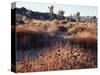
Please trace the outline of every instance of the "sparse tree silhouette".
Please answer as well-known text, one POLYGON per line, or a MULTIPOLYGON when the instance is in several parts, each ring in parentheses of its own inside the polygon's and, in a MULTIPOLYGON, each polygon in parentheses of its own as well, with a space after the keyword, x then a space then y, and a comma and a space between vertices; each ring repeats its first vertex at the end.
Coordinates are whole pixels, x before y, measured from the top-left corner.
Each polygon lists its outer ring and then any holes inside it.
POLYGON ((97 20, 96 16, 93 16, 93 22, 96 23, 97 21, 97 20))
POLYGON ((58 13, 59 18, 62 19, 64 15, 65 11, 61 10, 59 10, 58 13))
POLYGON ((80 20, 80 13, 81 12, 77 11, 76 16, 77 17, 76 21, 79 22, 80 20))
POLYGON ((60 10, 58 11, 58 15, 63 16, 65 12, 66 11, 60 10))
POLYGON ((53 12, 54 6, 52 5, 49 7, 47 8, 49 8, 50 20, 53 20, 53 12))
POLYGON ((97 23, 97 17, 95 16, 91 16, 90 21, 90 23, 97 23))

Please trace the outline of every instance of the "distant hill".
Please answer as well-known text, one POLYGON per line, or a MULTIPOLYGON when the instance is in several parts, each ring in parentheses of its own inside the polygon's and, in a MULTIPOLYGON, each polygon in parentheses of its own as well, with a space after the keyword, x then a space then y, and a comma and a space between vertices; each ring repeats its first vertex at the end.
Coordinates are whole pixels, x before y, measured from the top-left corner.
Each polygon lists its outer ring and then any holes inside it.
MULTIPOLYGON (((21 8, 19 8, 11 9, 12 14, 15 14, 16 12, 16 18, 17 16, 16 21, 18 21, 24 17, 25 18, 26 17, 28 19, 39 19, 50 20, 50 16, 49 13, 45 13, 32 11, 27 9, 23 7, 21 8)), ((62 18, 59 18, 59 15, 55 14, 53 14, 53 19, 65 19, 64 15, 62 18)))
MULTIPOLYGON (((43 19, 43 20, 50 20, 50 15, 48 11, 47 13, 43 13, 43 12, 36 12, 36 11, 29 10, 23 7, 22 8, 14 8, 14 9, 11 9, 11 14, 12 14, 12 25, 14 25, 14 23, 18 22, 17 23, 22 23, 28 20, 31 20, 31 19, 43 19), (15 22, 15 21, 17 21, 15 22), (16 17, 16 18, 15 17, 16 17), (15 18, 15 19, 14 19, 15 18)), ((58 20, 62 20, 65 19, 65 16, 60 16, 58 14, 55 14, 55 13, 53 14, 53 19, 58 19, 58 20)), ((90 20, 93 16, 80 16, 80 21, 87 21, 87 20, 90 20)), ((75 22, 76 21, 76 17, 75 16, 72 16, 71 21, 75 22)), ((70 21, 70 16, 66 16, 68 21, 70 21)))

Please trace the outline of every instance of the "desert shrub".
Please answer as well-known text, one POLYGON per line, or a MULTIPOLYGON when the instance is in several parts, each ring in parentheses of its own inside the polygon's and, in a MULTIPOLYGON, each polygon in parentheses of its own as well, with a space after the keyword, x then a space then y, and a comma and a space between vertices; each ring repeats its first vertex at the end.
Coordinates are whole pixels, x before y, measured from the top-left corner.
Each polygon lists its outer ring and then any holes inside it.
POLYGON ((81 32, 75 35, 75 39, 74 40, 81 45, 82 45, 88 48, 97 49, 97 38, 96 34, 93 34, 89 32, 85 31, 81 32))
POLYGON ((26 23, 22 20, 18 22, 20 23, 18 24, 22 24, 22 25, 26 23))
POLYGON ((85 27, 82 27, 78 25, 73 25, 72 27, 72 24, 69 28, 68 33, 76 33, 81 31, 84 30, 85 27))
POLYGON ((58 26, 54 25, 52 25, 48 28, 48 32, 50 32, 54 33, 59 31, 59 30, 58 26))
POLYGON ((91 26, 89 25, 88 27, 88 24, 83 24, 80 23, 73 25, 68 29, 68 33, 75 33, 83 31, 88 31, 94 33, 95 35, 96 31, 96 26, 91 26), (94 32, 92 32, 92 31, 93 31, 94 32))
POLYGON ((61 23, 62 24, 66 24, 69 23, 65 20, 62 20, 61 23))
POLYGON ((67 30, 67 28, 63 26, 59 26, 58 29, 59 27, 59 31, 64 32, 68 31, 67 30))
POLYGON ((53 25, 59 25, 59 23, 60 25, 59 20, 53 20, 53 25))

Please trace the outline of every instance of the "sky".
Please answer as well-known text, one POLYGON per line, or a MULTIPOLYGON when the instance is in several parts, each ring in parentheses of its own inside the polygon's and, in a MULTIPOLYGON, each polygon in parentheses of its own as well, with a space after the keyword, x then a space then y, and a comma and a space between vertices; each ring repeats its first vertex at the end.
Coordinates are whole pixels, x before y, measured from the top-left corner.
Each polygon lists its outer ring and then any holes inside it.
POLYGON ((77 13, 78 10, 80 12, 80 16, 97 16, 98 18, 98 14, 97 11, 98 13, 98 8, 95 6, 87 6, 73 5, 59 4, 52 4, 48 3, 50 4, 44 3, 38 3, 24 2, 17 2, 16 5, 17 8, 25 7, 26 8, 33 11, 44 12, 49 12, 49 11, 48 7, 52 5, 54 6, 54 13, 58 14, 56 13, 60 10, 64 10, 65 12, 64 16, 69 16, 70 14, 75 15, 73 14, 77 13))

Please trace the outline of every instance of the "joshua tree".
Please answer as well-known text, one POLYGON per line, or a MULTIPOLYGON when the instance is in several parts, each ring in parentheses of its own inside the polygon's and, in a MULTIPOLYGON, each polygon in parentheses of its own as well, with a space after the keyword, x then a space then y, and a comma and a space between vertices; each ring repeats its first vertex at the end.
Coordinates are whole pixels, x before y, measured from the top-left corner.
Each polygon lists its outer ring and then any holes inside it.
POLYGON ((59 10, 58 13, 59 18, 62 19, 64 15, 65 12, 63 10, 59 10))
POLYGON ((77 11, 76 15, 77 19, 77 22, 81 21, 80 20, 80 12, 77 11))
POLYGON ((93 23, 97 23, 97 17, 96 16, 92 16, 90 19, 90 22, 93 23))
POLYGON ((52 4, 49 8, 48 6, 50 13, 49 11, 50 16, 50 20, 53 20, 53 12, 54 6, 52 4))
POLYGON ((63 10, 59 10, 58 13, 58 15, 63 16, 65 12, 63 10))
POLYGON ((93 16, 93 21, 94 23, 98 21, 97 20, 96 16, 93 16))

